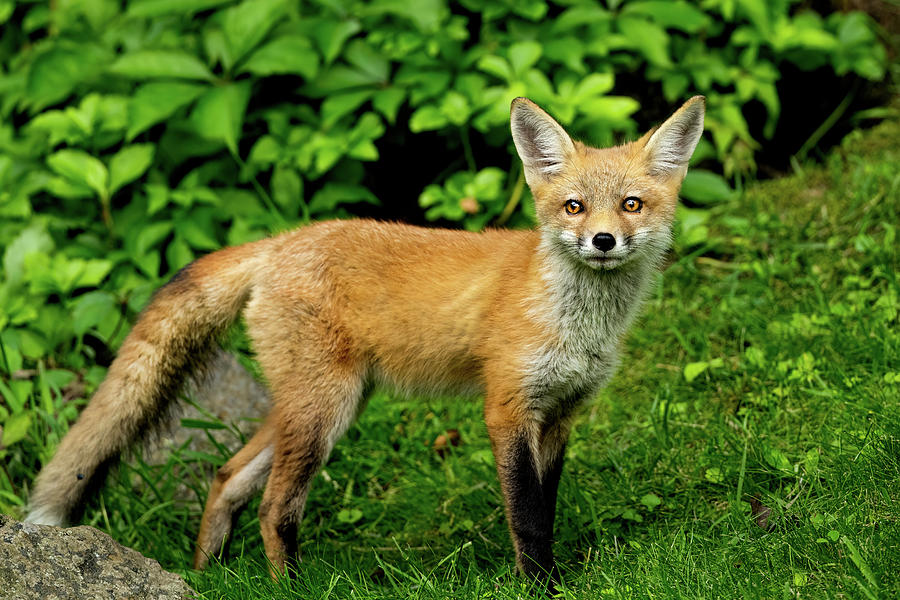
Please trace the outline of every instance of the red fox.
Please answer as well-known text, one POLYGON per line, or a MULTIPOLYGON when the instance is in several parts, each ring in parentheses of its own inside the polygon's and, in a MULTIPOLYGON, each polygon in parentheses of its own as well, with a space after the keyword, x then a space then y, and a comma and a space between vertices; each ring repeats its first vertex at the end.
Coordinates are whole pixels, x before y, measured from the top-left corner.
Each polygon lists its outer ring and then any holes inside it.
POLYGON ((61 526, 71 520, 108 465, 161 419, 188 376, 203 368, 220 334, 242 314, 273 399, 271 412, 256 435, 218 471, 209 493, 196 546, 194 568, 203 568, 230 532, 232 514, 264 486, 259 515, 266 556, 276 577, 297 551, 297 533, 311 481, 365 403, 366 390, 375 381, 417 392, 463 390, 484 394, 484 416, 495 458, 518 568, 528 576, 554 577, 552 541, 557 490, 574 410, 609 380, 618 363, 620 341, 632 322, 670 244, 678 192, 703 129, 705 99, 698 95, 637 141, 601 150, 574 141, 552 117, 526 98, 516 98, 511 105, 511 133, 534 198, 538 227, 530 231, 492 230, 476 233, 358 220, 321 222, 272 238, 214 252, 188 265, 157 292, 124 342, 103 383, 35 482, 27 521, 61 526))

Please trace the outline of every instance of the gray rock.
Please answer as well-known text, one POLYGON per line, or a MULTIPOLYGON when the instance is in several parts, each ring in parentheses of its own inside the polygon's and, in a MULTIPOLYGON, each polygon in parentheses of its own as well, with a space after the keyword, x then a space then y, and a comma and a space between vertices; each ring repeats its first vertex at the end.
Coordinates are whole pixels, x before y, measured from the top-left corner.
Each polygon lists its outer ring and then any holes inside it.
POLYGON ((64 529, 55 527, 21 523, 0 514, 0 600, 179 600, 199 597, 177 575, 164 571, 157 562, 119 544, 107 535, 91 527, 86 526, 64 529))
MULTIPOLYGON (((248 372, 232 354, 224 350, 219 350, 210 361, 204 377, 190 381, 185 394, 194 400, 200 409, 186 404, 178 417, 187 419, 210 420, 209 414, 248 437, 257 430, 270 406, 267 390, 248 372)), ((158 448, 162 451, 179 446, 190 439, 189 449, 204 452, 215 451, 215 446, 209 441, 204 432, 179 427, 179 419, 175 419, 169 434, 164 436, 158 448)), ((233 453, 243 445, 232 429, 209 430, 215 440, 229 449, 233 453)))
MULTIPOLYGON (((215 440, 233 454, 243 446, 239 432, 248 440, 257 429, 270 408, 269 392, 240 363, 232 354, 224 350, 219 350, 211 361, 203 378, 192 380, 188 385, 185 393, 197 406, 184 403, 172 422, 164 426, 160 436, 150 441, 144 449, 143 456, 147 463, 153 465, 165 464, 172 451, 185 445, 191 451, 219 455, 219 449, 207 438, 207 431, 187 428, 179 426, 181 419, 192 419, 206 421, 217 419, 226 425, 227 429, 213 429, 208 432, 215 440)), ((175 496, 182 501, 193 502, 197 500, 187 485, 181 485, 175 496)), ((211 462, 203 467, 209 481, 216 470, 211 462)), ((173 475, 178 476, 179 469, 175 466, 173 475)), ((196 510, 201 510, 203 506, 198 504, 196 510)))

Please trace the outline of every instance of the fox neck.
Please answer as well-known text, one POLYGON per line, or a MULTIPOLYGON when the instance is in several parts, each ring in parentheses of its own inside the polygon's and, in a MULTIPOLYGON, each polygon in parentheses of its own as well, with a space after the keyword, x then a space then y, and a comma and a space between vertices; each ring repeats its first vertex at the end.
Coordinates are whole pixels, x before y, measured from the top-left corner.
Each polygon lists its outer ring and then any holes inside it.
POLYGON ((612 377, 618 364, 618 345, 637 313, 658 269, 659 256, 638 256, 613 270, 596 270, 580 262, 552 241, 552 237, 544 234, 537 249, 535 265, 542 281, 542 302, 534 304, 534 317, 539 310, 550 337, 530 354, 530 381, 536 397, 587 396, 595 391, 612 377))
POLYGON ((529 407, 536 417, 547 422, 562 419, 583 402, 593 396, 614 374, 619 362, 618 349, 619 343, 636 314, 653 278, 656 262, 652 257, 636 257, 613 270, 596 270, 582 263, 554 242, 551 235, 543 234, 535 252, 532 264, 537 276, 534 280, 537 286, 524 299, 528 315, 545 333, 532 344, 524 346, 521 361, 529 407))
POLYGON ((661 261, 661 256, 638 255, 624 264, 611 270, 594 269, 575 258, 553 241, 550 235, 543 233, 537 255, 539 269, 554 315, 554 320, 560 324, 560 334, 565 337, 586 338, 598 339, 611 350, 636 316, 661 261))

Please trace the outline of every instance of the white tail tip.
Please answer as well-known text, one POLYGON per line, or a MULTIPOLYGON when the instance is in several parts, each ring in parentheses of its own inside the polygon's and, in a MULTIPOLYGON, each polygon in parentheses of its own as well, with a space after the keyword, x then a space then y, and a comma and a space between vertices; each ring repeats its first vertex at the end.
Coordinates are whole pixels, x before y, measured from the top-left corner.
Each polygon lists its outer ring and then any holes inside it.
POLYGON ((65 518, 60 514, 46 507, 31 509, 23 521, 29 523, 41 525, 47 525, 61 527, 65 527, 67 523, 65 518))

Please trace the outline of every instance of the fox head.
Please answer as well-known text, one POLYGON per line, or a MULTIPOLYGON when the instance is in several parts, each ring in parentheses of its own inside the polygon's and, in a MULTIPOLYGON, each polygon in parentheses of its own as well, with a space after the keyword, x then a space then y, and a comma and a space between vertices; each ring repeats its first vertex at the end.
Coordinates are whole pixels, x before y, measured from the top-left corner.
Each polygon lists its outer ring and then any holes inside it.
POLYGON ((566 132, 550 115, 526 98, 516 98, 511 105, 511 130, 516 149, 523 163, 525 177, 534 197, 537 217, 544 241, 576 261, 595 269, 610 270, 638 259, 658 260, 669 247, 678 194, 691 156, 702 133, 706 98, 695 95, 660 126, 650 131, 637 141, 613 148, 597 149, 572 140, 566 132))

